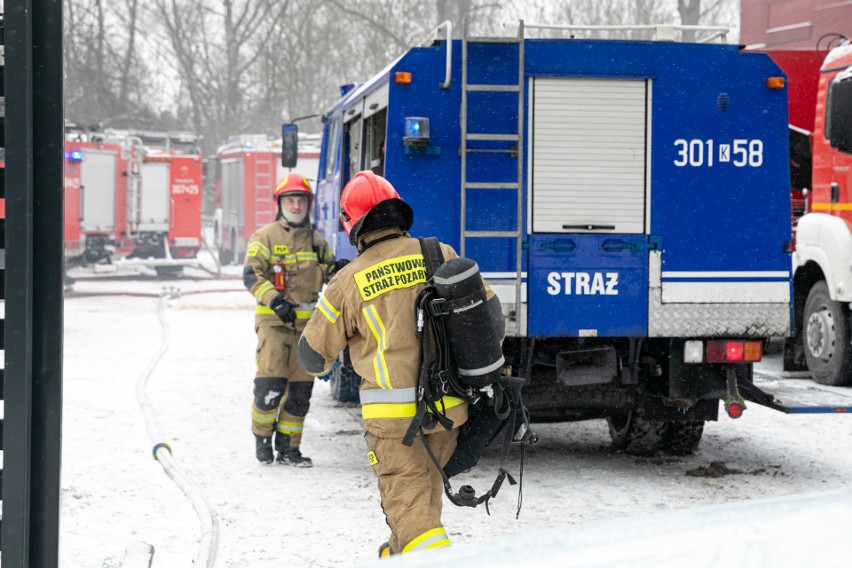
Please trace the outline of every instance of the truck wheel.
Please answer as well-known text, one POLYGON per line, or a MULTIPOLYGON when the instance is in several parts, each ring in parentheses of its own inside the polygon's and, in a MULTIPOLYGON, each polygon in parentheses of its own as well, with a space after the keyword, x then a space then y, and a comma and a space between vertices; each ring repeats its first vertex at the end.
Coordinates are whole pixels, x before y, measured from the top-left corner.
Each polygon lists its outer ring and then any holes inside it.
POLYGON ((847 310, 843 305, 830 299, 827 286, 824 281, 820 281, 810 290, 805 306, 803 322, 803 339, 805 355, 809 371, 816 382, 827 385, 842 385, 849 384, 852 372, 852 345, 850 345, 850 334, 847 310))
POLYGON ((651 454, 660 449, 666 432, 666 422, 656 420, 648 420, 638 415, 634 409, 626 413, 608 417, 607 421, 613 446, 630 454, 637 455, 651 454))
POLYGON ((233 260, 232 255, 232 251, 223 248, 219 248, 219 262, 221 266, 225 266, 230 264, 233 260))
POLYGON ((347 347, 347 349, 344 353, 343 363, 333 372, 330 380, 331 394, 333 399, 341 402, 359 402, 359 390, 361 378, 352 368, 347 347))
POLYGON ((667 423, 665 434, 661 446, 664 451, 672 455, 679 456, 691 455, 697 448, 703 435, 704 425, 703 421, 684 422, 676 421, 672 421, 667 423))

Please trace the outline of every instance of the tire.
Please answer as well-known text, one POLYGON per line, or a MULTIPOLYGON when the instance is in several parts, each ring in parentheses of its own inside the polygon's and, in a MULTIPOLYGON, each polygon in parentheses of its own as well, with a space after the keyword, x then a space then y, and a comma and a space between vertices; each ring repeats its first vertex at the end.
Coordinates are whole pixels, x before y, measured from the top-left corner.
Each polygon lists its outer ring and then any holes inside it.
POLYGON ((850 384, 852 377, 852 350, 848 312, 846 306, 830 299, 827 284, 821 280, 810 290, 804 309, 802 338, 807 366, 814 380, 820 384, 837 386, 850 384))
POLYGON ((626 413, 608 417, 607 421, 613 446, 632 455, 645 455, 654 453, 661 448, 666 432, 667 422, 655 420, 648 420, 638 415, 635 409, 626 413))
POLYGON ((807 371, 807 364, 804 352, 803 343, 800 332, 797 337, 790 337, 785 339, 783 353, 783 370, 787 372, 800 372, 807 371))
POLYGON ((340 402, 360 402, 359 389, 361 381, 361 377, 352 368, 347 347, 343 357, 343 363, 333 372, 329 381, 332 398, 340 402))
POLYGON ((219 250, 219 262, 221 266, 225 266, 231 264, 233 257, 233 251, 221 248, 219 250))
POLYGON ((704 429, 704 421, 693 421, 687 422, 673 421, 667 423, 666 428, 661 447, 666 453, 677 456, 684 456, 692 454, 697 448, 701 440, 704 429))

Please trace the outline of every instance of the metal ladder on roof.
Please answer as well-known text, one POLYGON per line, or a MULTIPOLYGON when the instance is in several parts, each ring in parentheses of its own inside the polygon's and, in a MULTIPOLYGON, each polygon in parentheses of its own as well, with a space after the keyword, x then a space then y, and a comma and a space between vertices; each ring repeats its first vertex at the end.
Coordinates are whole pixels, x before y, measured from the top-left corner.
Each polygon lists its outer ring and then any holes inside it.
POLYGON ((489 285, 513 285, 515 290, 514 309, 508 313, 506 335, 520 335, 522 331, 522 302, 523 194, 522 189, 524 154, 523 132, 524 127, 524 26, 520 20, 516 37, 468 37, 466 32, 462 40, 461 101, 460 123, 461 127, 461 226, 460 255, 465 257, 468 239, 515 238, 515 277, 504 279, 488 279, 489 285), (517 131, 513 133, 468 133, 468 95, 472 92, 517 92, 517 131), (468 44, 517 44, 518 56, 518 81, 513 84, 469 84, 468 79, 469 63, 468 44), (472 231, 467 228, 467 210, 468 190, 515 191, 517 198, 516 222, 514 229, 509 231, 472 231), (477 152, 505 152, 514 154, 517 160, 517 177, 510 180, 495 180, 484 182, 468 182, 468 154, 477 152), (514 148, 498 149, 479 149, 470 147, 468 143, 473 141, 506 142, 515 142, 514 148))

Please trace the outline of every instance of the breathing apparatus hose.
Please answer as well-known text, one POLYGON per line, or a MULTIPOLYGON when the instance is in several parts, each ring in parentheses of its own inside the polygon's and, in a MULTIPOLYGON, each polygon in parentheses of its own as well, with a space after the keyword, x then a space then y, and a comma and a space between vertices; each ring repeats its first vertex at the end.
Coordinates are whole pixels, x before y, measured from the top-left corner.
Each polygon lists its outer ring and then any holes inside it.
POLYGON ((457 506, 462 506, 474 508, 484 502, 489 516, 488 504, 489 500, 497 495, 505 479, 508 478, 511 485, 515 485, 517 483, 513 477, 501 466, 497 477, 491 488, 482 495, 477 497, 474 489, 469 485, 462 485, 458 493, 454 492, 448 477, 441 466, 436 456, 425 438, 425 434, 421 430, 421 437, 425 448, 430 457, 438 468, 439 472, 442 477, 445 493, 450 501, 457 506))

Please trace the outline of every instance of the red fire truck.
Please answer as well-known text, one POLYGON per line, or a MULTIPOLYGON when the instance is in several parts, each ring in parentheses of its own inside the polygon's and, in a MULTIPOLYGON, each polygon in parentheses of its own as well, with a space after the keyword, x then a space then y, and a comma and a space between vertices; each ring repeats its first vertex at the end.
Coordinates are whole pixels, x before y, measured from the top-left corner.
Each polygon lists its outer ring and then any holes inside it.
POLYGON ((852 384, 852 273, 849 269, 852 264, 852 42, 847 38, 852 31, 852 3, 827 0, 792 0, 785 2, 764 1, 743 2, 741 41, 750 49, 765 50, 786 73, 788 85, 791 161, 791 183, 794 214, 795 250, 793 255, 795 334, 785 345, 785 369, 790 370, 808 370, 817 382, 832 385, 852 384))
POLYGON ((194 258, 201 245, 201 156, 197 146, 199 138, 192 134, 110 130, 92 131, 68 122, 66 129, 64 190, 65 194, 65 248, 69 267, 94 265, 151 266, 159 273, 178 272, 188 259, 194 258))
POLYGON ((124 256, 134 249, 128 215, 128 196, 132 186, 138 182, 142 151, 123 140, 111 138, 69 125, 66 129, 64 186, 65 198, 65 227, 64 231, 65 251, 69 266, 111 262, 114 256, 124 256))
MULTIPOLYGON (((290 169, 281 167, 281 140, 262 135, 238 135, 231 138, 216 151, 216 210, 214 214, 214 237, 221 265, 241 261, 249 238, 256 229, 275 220, 276 208, 272 196, 276 184, 290 169)), ((314 183, 318 172, 319 154, 319 135, 300 135, 297 171, 314 183)))
POLYGON ((170 260, 195 258, 202 242, 201 227, 202 192, 202 157, 198 147, 199 137, 190 133, 177 133, 138 131, 110 131, 111 135, 127 140, 142 150, 141 182, 129 199, 128 210, 135 246, 128 258, 145 259, 160 272, 180 270, 180 263, 168 264, 170 260))

